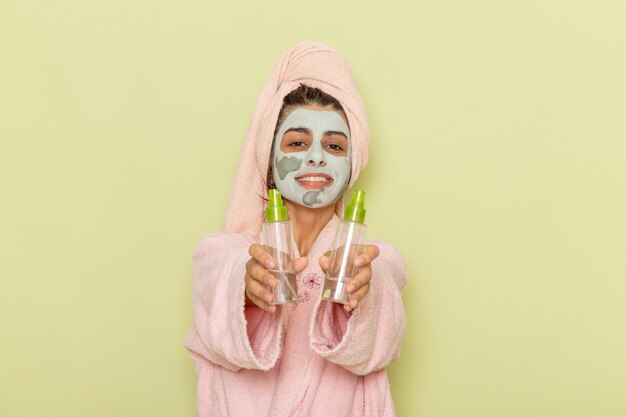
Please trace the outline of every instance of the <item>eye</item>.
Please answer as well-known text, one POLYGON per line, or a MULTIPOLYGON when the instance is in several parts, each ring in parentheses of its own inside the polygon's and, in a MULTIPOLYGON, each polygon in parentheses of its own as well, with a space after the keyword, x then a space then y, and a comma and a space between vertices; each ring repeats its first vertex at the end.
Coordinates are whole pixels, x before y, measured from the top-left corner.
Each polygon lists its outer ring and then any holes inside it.
POLYGON ((310 146, 311 140, 311 136, 308 132, 292 131, 287 131, 283 136, 281 143, 281 149, 285 152, 301 152, 306 150, 310 146))
POLYGON ((327 147, 335 151, 340 152, 344 150, 340 145, 336 144, 328 144, 327 147))
POLYGON ((323 148, 329 153, 338 156, 347 156, 348 143, 345 135, 334 132, 327 132, 322 140, 323 148))

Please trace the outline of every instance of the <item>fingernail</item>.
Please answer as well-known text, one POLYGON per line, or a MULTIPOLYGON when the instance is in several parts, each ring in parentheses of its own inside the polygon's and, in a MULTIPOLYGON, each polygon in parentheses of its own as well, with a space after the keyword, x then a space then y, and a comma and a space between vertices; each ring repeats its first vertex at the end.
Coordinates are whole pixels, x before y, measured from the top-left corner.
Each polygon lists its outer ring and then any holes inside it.
POLYGON ((272 294, 268 293, 267 292, 264 296, 264 298, 268 303, 272 301, 273 297, 272 294))
POLYGON ((350 302, 350 306, 352 309, 356 308, 356 307, 358 303, 356 300, 351 300, 350 302))
POLYGON ((362 266, 362 265, 364 262, 363 258, 361 257, 360 257, 356 259, 354 263, 355 266, 362 266))
POLYGON ((274 267, 274 263, 272 259, 270 258, 266 258, 264 262, 265 266, 270 269, 274 267))
POLYGON ((354 285, 348 285, 348 287, 346 289, 347 292, 351 292, 354 291, 354 285))

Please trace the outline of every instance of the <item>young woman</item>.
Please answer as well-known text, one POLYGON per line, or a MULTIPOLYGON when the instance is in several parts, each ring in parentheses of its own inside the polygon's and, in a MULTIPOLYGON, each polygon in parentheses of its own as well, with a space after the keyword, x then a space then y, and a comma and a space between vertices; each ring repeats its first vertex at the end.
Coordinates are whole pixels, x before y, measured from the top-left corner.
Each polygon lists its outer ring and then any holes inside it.
POLYGON ((328 254, 343 205, 342 197, 367 162, 369 135, 365 113, 348 66, 335 50, 319 43, 306 42, 296 45, 285 53, 261 93, 242 154, 231 196, 224 233, 207 234, 195 251, 193 261, 193 326, 184 342, 194 361, 198 377, 197 402, 200 416, 394 416, 385 367, 398 356, 405 323, 401 292, 407 278, 402 258, 394 248, 383 242, 369 242, 356 262, 360 269, 349 285, 350 304, 344 305, 321 300, 320 291, 329 261, 328 254), (298 303, 273 306, 269 287, 276 286, 276 279, 267 271, 273 267, 271 257, 257 242, 263 218, 267 188, 280 188, 293 227, 296 247, 295 269, 298 274, 298 303))

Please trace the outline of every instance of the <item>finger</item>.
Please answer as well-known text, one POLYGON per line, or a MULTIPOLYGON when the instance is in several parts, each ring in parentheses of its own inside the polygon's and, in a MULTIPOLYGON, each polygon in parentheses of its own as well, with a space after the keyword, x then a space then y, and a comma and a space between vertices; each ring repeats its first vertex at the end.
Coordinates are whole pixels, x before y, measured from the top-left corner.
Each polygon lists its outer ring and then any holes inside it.
POLYGON ((348 293, 352 293, 356 291, 361 287, 366 284, 368 284, 371 279, 371 267, 365 267, 360 269, 356 276, 347 284, 346 290, 348 293))
POLYGON ((308 258, 306 257, 301 257, 294 260, 294 270, 296 274, 297 274, 303 271, 308 265, 308 258))
POLYGON ((273 259, 271 255, 267 252, 263 246, 258 244, 254 244, 250 246, 249 251, 250 256, 269 269, 275 268, 275 264, 273 259))
POLYGON ((361 254, 357 258, 354 262, 355 266, 362 266, 371 263, 379 254, 379 248, 375 245, 365 245, 361 254))
POLYGON ((275 305, 271 305, 259 298, 252 294, 248 294, 248 296, 252 302, 260 308, 270 313, 272 313, 276 311, 276 307, 275 305))
POLYGON ((321 257, 320 256, 319 262, 320 266, 324 273, 325 272, 326 272, 330 265, 330 254, 331 253, 327 252, 321 257))
POLYGON ((252 298, 253 297, 264 302, 268 304, 273 301, 273 296, 271 292, 263 285, 259 282, 253 279, 246 280, 246 291, 248 295, 252 298))
POLYGON ((277 288, 278 280, 260 264, 256 260, 252 260, 252 262, 247 270, 251 278, 265 285, 267 285, 273 288, 277 288))
POLYGON ((352 309, 356 308, 359 303, 363 298, 369 292, 370 284, 368 283, 359 288, 354 294, 350 295, 349 304, 350 309, 352 309))

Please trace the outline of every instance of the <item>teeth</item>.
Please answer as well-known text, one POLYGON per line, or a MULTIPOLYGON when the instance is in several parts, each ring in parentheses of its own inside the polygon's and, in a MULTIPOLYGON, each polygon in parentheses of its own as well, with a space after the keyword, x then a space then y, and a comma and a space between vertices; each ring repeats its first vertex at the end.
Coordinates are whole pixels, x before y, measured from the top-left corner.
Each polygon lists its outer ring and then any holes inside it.
POLYGON ((330 179, 325 177, 304 177, 302 178, 296 179, 301 182, 330 182, 330 179))

